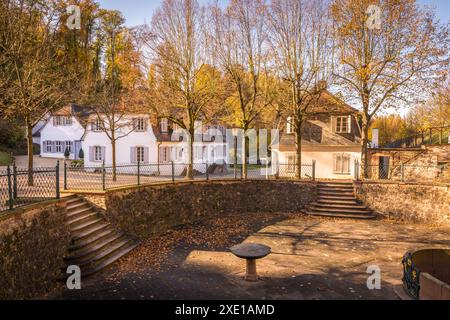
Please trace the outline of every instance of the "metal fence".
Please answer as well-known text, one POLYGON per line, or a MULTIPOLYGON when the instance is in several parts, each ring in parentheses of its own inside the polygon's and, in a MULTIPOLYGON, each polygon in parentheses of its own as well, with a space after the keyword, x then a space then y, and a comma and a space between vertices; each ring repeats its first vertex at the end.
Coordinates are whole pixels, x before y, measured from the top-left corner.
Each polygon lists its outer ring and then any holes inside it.
POLYGON ((442 165, 412 165, 403 164, 396 166, 388 166, 370 165, 365 168, 361 165, 356 171, 355 178, 363 180, 387 180, 405 182, 443 182, 447 183, 450 182, 450 164, 442 165))
POLYGON ((46 200, 58 198, 60 197, 60 177, 59 173, 60 169, 59 164, 55 167, 49 168, 34 168, 31 174, 28 169, 18 168, 15 165, 6 167, 8 168, 4 171, 0 171, 0 212, 13 209, 18 207, 46 200))
MULTIPOLYGON (((188 178, 189 163, 169 163, 144 163, 121 165, 117 165, 114 171, 112 166, 101 165, 94 167, 75 167, 65 164, 62 176, 62 185, 64 190, 70 190, 75 191, 79 190, 100 191, 121 187, 132 186, 155 183, 183 181, 190 180, 226 180, 247 179, 252 180, 297 179, 298 175, 296 171, 296 166, 292 164, 276 164, 254 165, 248 164, 246 170, 246 177, 242 165, 197 163, 192 164, 192 175, 188 178)), ((301 179, 308 180, 315 180, 315 162, 308 164, 303 164, 301 171, 301 179)))

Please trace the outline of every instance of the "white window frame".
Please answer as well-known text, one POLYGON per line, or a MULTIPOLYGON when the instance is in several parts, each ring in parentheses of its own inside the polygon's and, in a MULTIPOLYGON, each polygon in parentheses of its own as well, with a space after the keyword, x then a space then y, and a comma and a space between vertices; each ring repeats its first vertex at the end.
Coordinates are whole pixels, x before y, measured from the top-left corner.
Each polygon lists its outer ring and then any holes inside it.
POLYGON ((52 145, 51 141, 44 141, 44 149, 45 153, 53 153, 52 146, 52 145))
POLYGON ((55 141, 55 153, 64 153, 63 147, 64 143, 61 141, 55 141))
POLYGON ((346 153, 335 153, 333 156, 333 174, 346 175, 350 175, 351 173, 351 155, 346 153), (346 159, 346 162, 343 160, 346 159), (344 165, 347 163, 347 166, 344 165))
POLYGON ((144 118, 137 118, 134 120, 135 128, 135 132, 144 132, 145 130, 145 123, 146 119, 144 118))
POLYGON ((101 119, 97 118, 96 118, 93 124, 93 128, 92 128, 94 132, 102 132, 103 122, 101 119))
POLYGON ((55 126, 68 126, 72 125, 72 118, 73 117, 69 116, 56 115, 55 118, 55 126))
POLYGON ((349 127, 351 124, 351 122, 349 122, 349 117, 347 116, 337 116, 336 119, 336 125, 335 132, 338 133, 348 133, 349 131, 349 127), (345 123, 345 128, 344 126, 345 123))
POLYGON ((145 148, 140 146, 139 146, 135 148, 136 152, 136 161, 142 163, 146 162, 145 161, 145 148))
POLYGON ((97 162, 101 162, 105 159, 103 159, 104 156, 102 152, 102 147, 100 146, 94 146, 94 161, 97 162))
POLYGON ((68 149, 69 149, 69 153, 72 154, 74 150, 73 149, 73 141, 65 141, 64 146, 64 152, 65 154, 65 150, 68 149))

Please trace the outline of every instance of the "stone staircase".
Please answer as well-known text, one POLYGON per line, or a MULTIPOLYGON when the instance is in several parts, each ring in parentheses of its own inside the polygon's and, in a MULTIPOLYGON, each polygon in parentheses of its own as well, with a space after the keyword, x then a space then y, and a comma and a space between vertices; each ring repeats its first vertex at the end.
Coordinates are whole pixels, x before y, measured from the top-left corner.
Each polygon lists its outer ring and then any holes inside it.
POLYGON ((122 232, 117 230, 101 216, 93 206, 81 196, 74 195, 66 198, 67 207, 66 212, 66 222, 71 233, 71 244, 66 261, 67 265, 75 265, 80 266, 82 277, 87 277, 100 271, 115 262, 138 246, 138 241, 129 237, 122 232))
POLYGON ((376 217, 372 212, 363 205, 359 203, 354 194, 353 183, 351 182, 319 182, 318 187, 318 197, 316 202, 310 204, 307 208, 307 214, 315 216, 321 216, 345 218, 360 219, 372 219, 376 217))

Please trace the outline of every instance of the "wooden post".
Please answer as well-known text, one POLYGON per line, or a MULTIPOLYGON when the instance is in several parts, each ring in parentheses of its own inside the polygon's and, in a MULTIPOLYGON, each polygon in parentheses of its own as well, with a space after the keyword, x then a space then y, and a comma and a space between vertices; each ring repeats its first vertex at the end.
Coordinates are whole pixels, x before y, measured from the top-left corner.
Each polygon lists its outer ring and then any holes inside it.
POLYGON ((67 164, 64 160, 64 184, 63 186, 64 190, 67 190, 67 164))
POLYGON ((175 168, 173 160, 171 163, 172 178, 172 182, 175 183, 175 168))

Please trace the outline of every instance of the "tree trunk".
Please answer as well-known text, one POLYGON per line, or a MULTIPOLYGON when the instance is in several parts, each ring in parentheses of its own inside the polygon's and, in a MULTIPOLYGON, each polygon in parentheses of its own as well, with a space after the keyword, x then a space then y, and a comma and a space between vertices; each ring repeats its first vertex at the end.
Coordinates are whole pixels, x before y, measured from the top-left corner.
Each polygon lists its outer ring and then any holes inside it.
POLYGON ((34 151, 33 140, 32 131, 33 127, 30 119, 27 116, 26 120, 27 136, 27 140, 28 160, 28 183, 29 187, 34 185, 33 172, 33 161, 34 151))
POLYGON ((299 119, 295 119, 296 137, 296 156, 295 160, 296 166, 295 171, 295 175, 297 179, 301 180, 302 176, 302 157, 301 153, 302 149, 302 121, 299 119))
POLYGON ((187 169, 186 174, 186 179, 193 180, 194 178, 194 144, 195 132, 195 128, 190 128, 189 133, 189 156, 187 169))
POLYGON ((247 129, 244 129, 243 138, 243 150, 241 154, 242 159, 242 179, 246 180, 248 176, 248 175, 247 168, 248 170, 247 163, 248 152, 247 147, 248 149, 247 137, 246 132, 247 134, 247 129))
POLYGON ((369 172, 368 151, 368 133, 369 129, 368 122, 369 122, 366 116, 364 116, 363 119, 362 127, 361 148, 361 162, 363 170, 363 176, 364 178, 368 178, 369 172))
POLYGON ((111 140, 112 152, 112 181, 116 182, 117 180, 116 162, 116 143, 115 139, 113 139, 111 140))

